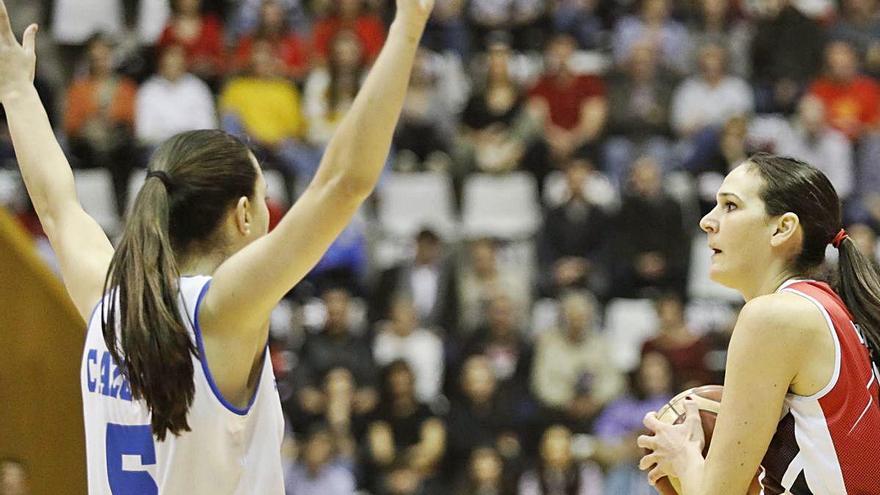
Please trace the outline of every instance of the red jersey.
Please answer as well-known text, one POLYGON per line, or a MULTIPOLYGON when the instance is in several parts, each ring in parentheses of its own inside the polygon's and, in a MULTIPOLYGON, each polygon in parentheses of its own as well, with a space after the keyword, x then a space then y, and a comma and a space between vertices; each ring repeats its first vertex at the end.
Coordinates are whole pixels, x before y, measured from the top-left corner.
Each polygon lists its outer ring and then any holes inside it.
POLYGON ((819 98, 825 106, 826 112, 826 121, 833 127, 841 131, 851 139, 857 139, 868 128, 874 125, 880 116, 880 85, 870 77, 860 76, 845 84, 836 83, 828 78, 821 78, 814 82, 809 92, 819 98))
POLYGON ((794 280, 785 283, 779 290, 796 294, 813 302, 822 312, 832 333, 835 349, 835 367, 831 380, 821 391, 809 397, 787 394, 785 401, 786 413, 780 422, 763 461, 764 474, 761 480, 766 495, 786 494, 799 495, 880 495, 880 477, 877 472, 880 467, 880 408, 877 403, 878 393, 877 371, 870 359, 868 349, 843 300, 824 282, 794 280))

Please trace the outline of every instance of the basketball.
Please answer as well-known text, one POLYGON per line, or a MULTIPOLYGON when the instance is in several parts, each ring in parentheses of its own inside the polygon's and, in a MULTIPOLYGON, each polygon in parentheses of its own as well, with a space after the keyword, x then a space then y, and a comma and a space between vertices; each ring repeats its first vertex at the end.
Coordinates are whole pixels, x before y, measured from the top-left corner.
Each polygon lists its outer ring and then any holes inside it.
MULTIPOLYGON (((720 406, 723 387, 719 385, 705 385, 681 392, 672 399, 657 412, 657 419, 668 424, 681 424, 685 418, 684 400, 690 394, 697 403, 700 413, 702 426, 705 437, 705 445, 702 453, 705 458, 708 452, 720 406)), ((661 495, 676 495, 680 493, 680 484, 677 478, 669 477, 663 477, 657 481, 655 487, 661 495)), ((749 495, 758 495, 761 491, 761 486, 758 477, 760 469, 753 480, 748 492, 749 495)))

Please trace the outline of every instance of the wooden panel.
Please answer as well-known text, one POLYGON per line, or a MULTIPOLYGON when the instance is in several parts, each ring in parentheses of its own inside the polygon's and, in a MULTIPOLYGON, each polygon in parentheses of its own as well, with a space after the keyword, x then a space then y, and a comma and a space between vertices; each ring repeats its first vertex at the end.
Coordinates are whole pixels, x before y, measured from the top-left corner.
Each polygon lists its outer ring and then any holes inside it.
POLYGON ((7 211, 0 207, 0 354, 0 456, 13 456, 25 460, 31 474, 33 494, 86 494, 85 454, 79 376, 85 325, 69 299, 60 281, 39 257, 31 240, 7 211))

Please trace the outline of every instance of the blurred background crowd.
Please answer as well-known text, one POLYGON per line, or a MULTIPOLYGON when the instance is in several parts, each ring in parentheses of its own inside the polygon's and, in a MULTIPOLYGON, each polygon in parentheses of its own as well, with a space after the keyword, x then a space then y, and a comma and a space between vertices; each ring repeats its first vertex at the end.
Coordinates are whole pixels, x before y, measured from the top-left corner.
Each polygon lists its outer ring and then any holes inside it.
MULTIPOLYGON (((485 0, 436 0, 384 175, 377 191, 308 277, 290 293, 272 316, 269 351, 288 422, 285 453, 287 493, 333 495, 361 491, 378 494, 536 495, 653 493, 636 466, 642 417, 688 386, 722 382, 726 344, 741 298, 707 280, 709 250, 696 223, 712 206, 724 174, 756 150, 789 155, 813 163, 830 177, 843 201, 849 234, 876 260, 880 210, 880 11, 877 0, 485 0)), ((255 151, 269 183, 270 207, 275 222, 309 182, 332 135, 384 42, 395 5, 389 0, 5 0, 19 33, 30 22, 39 22, 37 87, 75 171, 81 201, 113 238, 140 186, 151 151, 172 134, 191 129, 220 128, 243 138, 255 151)), ((20 182, 6 124, 0 122, 0 202, 19 217, 51 264, 54 260, 20 182)))

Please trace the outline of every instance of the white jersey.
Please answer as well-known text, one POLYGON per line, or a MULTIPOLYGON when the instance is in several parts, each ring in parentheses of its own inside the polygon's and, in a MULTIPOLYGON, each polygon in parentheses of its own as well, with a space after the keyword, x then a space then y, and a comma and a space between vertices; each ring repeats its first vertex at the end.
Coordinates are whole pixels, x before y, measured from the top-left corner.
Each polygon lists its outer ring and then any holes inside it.
MULTIPOLYGON (((224 400, 213 381, 205 355, 196 311, 209 285, 210 276, 181 278, 180 312, 198 350, 199 358, 193 356, 195 395, 187 417, 191 431, 175 436, 169 432, 164 441, 159 442, 152 433, 150 415, 143 401, 134 401, 127 381, 107 350, 101 328, 101 315, 96 311, 90 316, 81 370, 81 383, 84 409, 89 495, 195 495, 282 494, 284 490, 280 449, 283 436, 283 416, 270 361, 265 354, 256 391, 248 406, 241 410, 224 400)), ((98 304, 96 310, 107 305, 98 304)))

